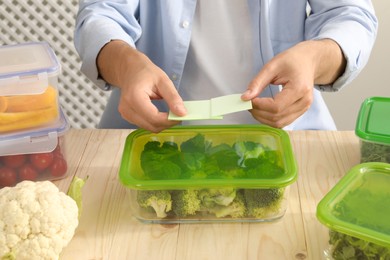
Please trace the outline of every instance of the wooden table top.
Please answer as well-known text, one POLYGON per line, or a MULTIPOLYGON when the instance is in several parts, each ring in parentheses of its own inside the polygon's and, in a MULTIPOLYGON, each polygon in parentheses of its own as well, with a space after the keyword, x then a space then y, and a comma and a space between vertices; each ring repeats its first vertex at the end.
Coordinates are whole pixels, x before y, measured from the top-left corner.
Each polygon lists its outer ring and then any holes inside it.
POLYGON ((65 136, 65 142, 70 174, 65 178, 54 183, 65 193, 74 175, 83 178, 90 176, 83 190, 83 211, 74 237, 61 254, 61 260, 122 259, 157 259, 178 260, 221 259, 226 260, 235 259, 324 259, 324 252, 328 247, 328 229, 319 222, 315 215, 318 202, 350 168, 359 163, 359 140, 352 131, 288 131, 298 165, 298 180, 291 185, 288 208, 284 217, 273 223, 178 224, 172 225, 144 224, 135 219, 131 214, 127 194, 118 177, 119 168, 125 140, 131 130, 71 129, 65 136))

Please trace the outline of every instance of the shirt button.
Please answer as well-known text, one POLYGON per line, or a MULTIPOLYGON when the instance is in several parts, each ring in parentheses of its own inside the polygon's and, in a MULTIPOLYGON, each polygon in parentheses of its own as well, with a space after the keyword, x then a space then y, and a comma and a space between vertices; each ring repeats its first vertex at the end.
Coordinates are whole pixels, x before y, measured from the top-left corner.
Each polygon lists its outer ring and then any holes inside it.
POLYGON ((173 74, 172 73, 171 78, 173 81, 177 80, 178 77, 177 74, 173 74))
POLYGON ((183 28, 188 28, 189 24, 189 22, 187 21, 183 21, 181 25, 182 25, 183 28))

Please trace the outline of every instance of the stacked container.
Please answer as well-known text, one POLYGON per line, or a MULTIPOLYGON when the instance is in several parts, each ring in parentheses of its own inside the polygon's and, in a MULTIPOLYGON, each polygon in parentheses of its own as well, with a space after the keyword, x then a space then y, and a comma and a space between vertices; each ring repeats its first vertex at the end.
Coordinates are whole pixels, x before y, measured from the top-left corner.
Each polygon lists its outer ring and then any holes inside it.
POLYGON ((60 64, 54 52, 46 42, 37 42, 5 46, 0 47, 0 172, 0 187, 11 186, 22 180, 51 180, 64 177, 67 171, 67 164, 63 144, 63 137, 69 128, 69 124, 59 105, 58 90, 58 76, 60 72, 60 64))
POLYGON ((331 190, 319 203, 317 209, 317 216, 320 221, 330 229, 330 248, 326 252, 329 259, 390 259, 390 164, 384 163, 371 162, 357 165, 350 170, 331 190))
POLYGON ((283 217, 287 206, 289 186, 297 179, 297 168, 288 134, 282 130, 260 125, 234 125, 230 126, 216 125, 214 126, 180 126, 171 128, 156 134, 140 129, 130 133, 126 140, 119 175, 121 183, 125 186, 129 196, 129 203, 133 216, 142 222, 149 223, 166 223, 243 222, 261 222, 274 221, 283 217))
POLYGON ((362 103, 357 120, 355 131, 356 134, 360 139, 361 162, 383 162, 390 163, 390 97, 372 97, 367 99, 362 103))

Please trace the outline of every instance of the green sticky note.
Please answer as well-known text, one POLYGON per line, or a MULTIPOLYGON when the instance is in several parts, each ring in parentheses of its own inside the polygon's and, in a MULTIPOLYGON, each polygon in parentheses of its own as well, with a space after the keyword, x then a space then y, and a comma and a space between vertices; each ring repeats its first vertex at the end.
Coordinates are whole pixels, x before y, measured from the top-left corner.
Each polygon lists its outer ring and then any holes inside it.
POLYGON ((210 100, 201 100, 197 101, 185 101, 184 104, 187 110, 187 114, 186 115, 181 117, 174 114, 170 111, 169 114, 168 119, 173 120, 192 120, 213 119, 221 119, 224 117, 220 116, 211 116, 211 105, 210 100))
POLYGON ((241 94, 232 94, 211 99, 211 116, 215 116, 233 113, 236 112, 252 109, 252 105, 251 101, 245 101, 241 100, 241 94))
POLYGON ((232 95, 222 96, 208 100, 188 101, 184 101, 184 104, 187 110, 187 114, 181 117, 174 114, 170 111, 169 114, 168 119, 173 120, 177 120, 181 121, 188 120, 193 120, 216 119, 222 119, 224 114, 227 114, 245 110, 251 109, 252 107, 251 101, 241 101, 241 94, 234 94, 232 95))

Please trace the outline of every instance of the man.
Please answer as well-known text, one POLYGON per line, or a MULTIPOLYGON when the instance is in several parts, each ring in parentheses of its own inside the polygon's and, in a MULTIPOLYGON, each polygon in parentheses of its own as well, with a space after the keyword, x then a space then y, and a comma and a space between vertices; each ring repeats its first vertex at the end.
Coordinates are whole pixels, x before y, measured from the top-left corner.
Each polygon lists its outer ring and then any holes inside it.
POLYGON ((220 121, 196 121, 184 122, 191 124, 245 124, 262 123, 285 129, 337 129, 319 91, 337 91, 354 79, 367 63, 377 32, 377 22, 371 2, 367 0, 320 1, 243 0, 192 0, 128 1, 80 1, 75 34, 75 45, 83 61, 82 71, 102 89, 111 89, 112 93, 100 123, 100 128, 128 128, 141 127, 157 133, 180 122, 168 120, 168 110, 179 116, 187 114, 182 100, 201 100, 229 94, 242 93, 242 100, 251 100, 253 110, 227 115, 220 121))

